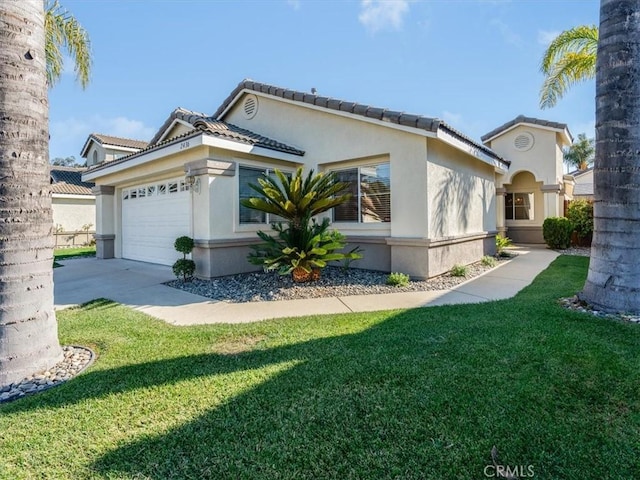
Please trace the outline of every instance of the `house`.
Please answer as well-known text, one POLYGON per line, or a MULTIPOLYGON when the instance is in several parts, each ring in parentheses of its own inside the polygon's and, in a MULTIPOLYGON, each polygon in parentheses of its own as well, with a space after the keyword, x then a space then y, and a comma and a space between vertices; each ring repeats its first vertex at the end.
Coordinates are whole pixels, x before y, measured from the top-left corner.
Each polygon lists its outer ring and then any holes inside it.
POLYGON ((90 242, 95 232, 96 217, 95 198, 91 190, 94 184, 90 182, 83 182, 81 176, 85 169, 80 168, 57 166, 50 166, 50 179, 55 242, 56 247, 65 246, 82 245, 90 242))
POLYGON ((545 218, 564 215, 565 201, 570 200, 573 178, 563 172, 563 147, 570 145, 573 140, 566 124, 548 121, 521 115, 480 137, 484 144, 498 154, 512 162, 507 172, 498 172, 496 176, 497 214, 497 230, 517 243, 544 243, 542 232, 542 225, 545 218))
POLYGON ((139 151, 147 146, 147 142, 143 141, 95 133, 91 133, 88 137, 81 151, 81 157, 85 158, 87 167, 91 167, 107 161, 117 160, 118 159, 139 151))
MULTIPOLYGON (((253 195, 247 185, 277 168, 290 173, 300 166, 317 171, 332 171, 351 186, 353 201, 328 213, 334 227, 346 235, 351 246, 360 245, 366 253, 356 266, 385 271, 400 271, 418 278, 432 277, 449 270, 454 263, 470 263, 495 251, 495 236, 499 227, 505 228, 505 194, 496 195, 496 188, 513 187, 509 158, 500 151, 512 128, 486 138, 487 144, 478 143, 439 119, 399 112, 244 80, 238 85, 212 115, 179 108, 173 111, 145 148, 121 158, 92 165, 82 178, 96 183, 98 258, 118 257, 170 265, 180 256, 172 247, 176 237, 187 234, 195 239, 194 257, 198 277, 207 278, 254 270, 245 257, 257 240, 256 231, 269 229, 270 216, 241 206, 240 199, 253 195)), ((559 211, 546 192, 553 192, 558 203, 562 180, 547 180, 547 172, 534 170, 536 189, 532 202, 542 201, 544 215, 559 211)), ((570 135, 538 124, 533 132, 540 147, 553 137, 551 153, 555 162, 556 146, 566 142, 570 135)), ((83 149, 83 156, 90 156, 89 138, 83 149)), ((523 175, 513 188, 531 179, 523 175)))
POLYGON ((594 181, 593 166, 584 170, 577 170, 568 174, 573 177, 575 184, 573 188, 572 195, 574 199, 580 199, 592 201, 594 198, 594 181))

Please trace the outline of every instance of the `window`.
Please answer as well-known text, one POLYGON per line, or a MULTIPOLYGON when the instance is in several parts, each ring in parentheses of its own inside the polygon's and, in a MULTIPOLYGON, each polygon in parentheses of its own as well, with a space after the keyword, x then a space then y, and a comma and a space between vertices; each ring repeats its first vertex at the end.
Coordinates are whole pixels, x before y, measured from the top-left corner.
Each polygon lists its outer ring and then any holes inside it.
MULTIPOLYGON (((270 169, 243 166, 239 166, 239 200, 246 199, 258 196, 256 191, 249 187, 249 184, 259 185, 258 179, 263 177, 263 175, 271 175, 274 171, 270 169)), ((284 220, 283 218, 273 214, 269 214, 245 207, 239 203, 239 224, 263 224, 267 223, 280 222, 284 220)), ((291 178, 291 173, 283 172, 287 177, 291 178)))
POLYGON ((158 194, 163 195, 167 193, 167 185, 165 184, 161 184, 159 185, 158 186, 158 194))
POLYGON ((130 192, 130 198, 133 199, 137 198, 137 189, 132 189, 130 192))
POLYGON ((129 198, 129 190, 123 190, 122 195, 123 193, 123 200, 128 200, 129 198))
POLYGON ((190 185, 183 180, 179 182, 179 190, 180 192, 189 191, 190 185))
POLYGON ((534 198, 533 193, 507 193, 505 197, 505 212, 507 220, 534 220, 533 212, 534 198))
POLYGON ((151 196, 155 195, 157 186, 153 185, 147 187, 147 196, 151 196))
POLYGON ((168 185, 168 192, 170 193, 174 193, 178 192, 178 184, 175 182, 170 182, 168 185))
POLYGON ((383 164, 367 165, 355 168, 336 171, 337 179, 349 184, 348 192, 352 195, 351 199, 333 209, 333 222, 383 223, 391 222, 390 163, 381 163, 383 164))
POLYGON ((146 196, 146 187, 142 187, 138 189, 138 198, 141 198, 146 196))

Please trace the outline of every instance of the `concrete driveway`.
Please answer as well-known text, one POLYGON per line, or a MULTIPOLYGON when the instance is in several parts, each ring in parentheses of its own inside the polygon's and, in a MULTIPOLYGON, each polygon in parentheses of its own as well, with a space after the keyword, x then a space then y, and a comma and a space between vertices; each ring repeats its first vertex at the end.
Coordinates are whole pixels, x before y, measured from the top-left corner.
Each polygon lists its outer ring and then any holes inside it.
POLYGON ((61 262, 64 266, 54 269, 54 301, 56 309, 63 309, 99 298, 107 298, 176 325, 188 325, 214 323, 240 323, 258 321, 273 318, 320 314, 329 314, 411 308, 449 304, 474 303, 510 298, 527 285, 559 255, 554 251, 538 247, 518 249, 519 255, 511 261, 459 285, 451 290, 396 293, 264 302, 234 303, 213 300, 166 286, 162 284, 175 278, 170 267, 121 259, 99 260, 94 258, 74 259, 61 262))

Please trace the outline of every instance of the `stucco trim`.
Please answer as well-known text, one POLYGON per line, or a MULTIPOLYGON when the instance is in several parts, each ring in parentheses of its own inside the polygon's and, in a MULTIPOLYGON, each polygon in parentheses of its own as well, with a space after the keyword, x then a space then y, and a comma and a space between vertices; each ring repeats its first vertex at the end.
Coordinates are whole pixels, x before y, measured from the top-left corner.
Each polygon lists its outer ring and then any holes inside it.
POLYGON ((115 193, 115 188, 114 186, 102 185, 95 185, 91 190, 93 194, 97 196, 100 195, 114 195, 115 193))
POLYGON ((542 192, 558 192, 562 191, 562 186, 559 184, 548 184, 542 186, 541 189, 542 192))
POLYGON ((497 230, 492 230, 493 231, 479 232, 456 236, 447 237, 438 239, 431 239, 430 242, 429 247, 433 248, 438 247, 455 244, 468 242, 492 237, 498 233, 497 230))
POLYGON ((495 190, 496 195, 506 195, 507 191, 506 188, 502 187, 497 187, 495 190))
POLYGON ((218 248, 233 247, 245 246, 258 244, 263 242, 258 238, 252 237, 250 238, 241 238, 219 239, 195 239, 194 244, 196 247, 208 249, 218 248))
POLYGON ((187 177, 199 176, 199 175, 222 176, 235 176, 236 166, 236 162, 231 161, 207 158, 190 162, 184 164, 184 170, 187 177))
POLYGON ((72 199, 91 200, 95 200, 95 195, 72 194, 66 194, 52 193, 52 198, 55 199, 72 199))
POLYGON ((387 237, 381 236, 367 236, 351 235, 347 235, 346 238, 347 243, 370 244, 376 244, 387 245, 387 237))
POLYGON ((409 237, 387 237, 385 240, 387 245, 394 246, 408 246, 429 247, 431 243, 429 239, 417 237, 413 238, 409 237))

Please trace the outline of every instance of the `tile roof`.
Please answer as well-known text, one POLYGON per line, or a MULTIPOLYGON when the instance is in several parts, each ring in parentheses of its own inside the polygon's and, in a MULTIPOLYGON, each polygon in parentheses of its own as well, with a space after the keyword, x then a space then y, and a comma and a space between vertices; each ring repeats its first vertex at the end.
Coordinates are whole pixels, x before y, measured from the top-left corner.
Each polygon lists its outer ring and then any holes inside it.
POLYGON ((593 169, 593 167, 589 167, 589 168, 581 170, 575 170, 571 172, 568 173, 568 175, 570 175, 574 177, 575 178, 580 177, 592 171, 593 169))
POLYGON ((96 184, 89 182, 82 182, 81 175, 86 169, 80 168, 56 166, 50 166, 50 172, 51 192, 58 194, 92 195, 91 188, 96 184))
MULTIPOLYGON (((567 124, 529 117, 522 115, 518 115, 515 119, 511 120, 482 136, 481 139, 484 142, 509 129, 520 123, 527 123, 562 130, 568 130, 567 124)), ((569 138, 572 138, 569 133, 569 138)))
POLYGON ((147 148, 148 142, 144 141, 108 135, 96 133, 91 133, 85 142, 81 151, 81 156, 84 157, 89 145, 92 140, 103 145, 110 145, 128 148, 139 149, 147 148))
POLYGON ((218 137, 242 143, 300 156, 304 155, 304 151, 231 124, 216 119, 212 116, 182 108, 177 108, 171 114, 150 142, 150 146, 154 146, 169 126, 176 120, 181 120, 189 124, 199 131, 218 137))
POLYGON ((253 81, 248 78, 240 82, 212 116, 213 118, 220 119, 237 97, 244 90, 249 90, 293 101, 317 106, 328 109, 357 115, 382 121, 432 132, 443 131, 453 136, 464 143, 507 165, 511 165, 509 161, 501 157, 489 148, 463 134, 440 119, 390 110, 383 108, 321 96, 314 94, 287 89, 253 81))

